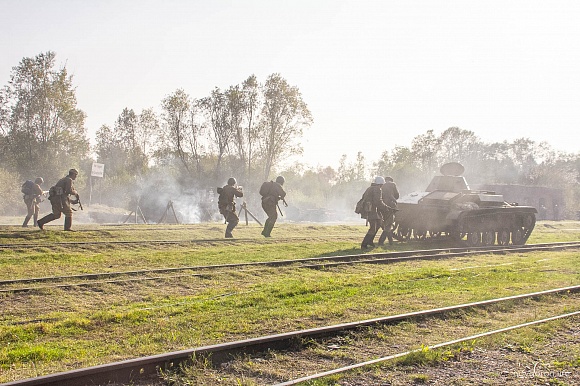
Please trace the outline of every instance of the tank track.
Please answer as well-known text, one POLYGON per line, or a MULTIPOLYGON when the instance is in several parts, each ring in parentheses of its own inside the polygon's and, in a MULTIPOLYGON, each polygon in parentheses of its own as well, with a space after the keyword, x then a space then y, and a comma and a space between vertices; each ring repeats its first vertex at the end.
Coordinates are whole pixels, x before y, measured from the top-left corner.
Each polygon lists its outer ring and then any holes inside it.
POLYGON ((525 245, 535 226, 536 219, 535 214, 531 213, 511 213, 507 214, 489 213, 474 215, 469 215, 464 218, 462 222, 455 227, 443 230, 436 230, 413 228, 400 223, 395 219, 393 227, 393 235, 396 240, 401 241, 417 240, 438 239, 446 237, 452 239, 460 245, 477 246, 502 245, 525 245))

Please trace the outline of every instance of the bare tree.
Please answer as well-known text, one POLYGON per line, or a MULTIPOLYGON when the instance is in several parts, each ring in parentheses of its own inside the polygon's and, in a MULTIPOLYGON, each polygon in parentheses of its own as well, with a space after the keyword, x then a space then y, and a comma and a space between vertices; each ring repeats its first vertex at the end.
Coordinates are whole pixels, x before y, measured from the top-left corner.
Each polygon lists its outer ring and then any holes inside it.
POLYGON ((256 124, 259 111, 260 101, 260 95, 259 90, 260 86, 255 75, 251 75, 242 83, 243 101, 243 105, 245 117, 245 124, 244 131, 240 140, 243 156, 242 158, 247 165, 247 178, 251 180, 252 167, 255 157, 255 148, 259 139, 259 132, 256 124))
POLYGON ((228 107, 228 100, 225 94, 220 91, 219 88, 215 88, 209 97, 204 98, 200 100, 200 105, 204 110, 207 116, 211 130, 213 142, 217 149, 217 158, 215 170, 215 177, 218 178, 221 171, 221 166, 222 160, 228 149, 233 133, 230 117, 230 111, 228 107))
POLYGON ((168 96, 162 100, 163 120, 163 124, 167 138, 172 150, 178 157, 185 168, 189 173, 189 155, 186 149, 188 130, 188 115, 190 111, 191 105, 190 97, 182 89, 178 89, 173 94, 168 96))
POLYGON ((156 147, 155 144, 160 135, 160 124, 157 116, 151 107, 148 109, 144 109, 138 117, 138 126, 136 135, 140 146, 144 154, 150 159, 156 147))
POLYGON ((264 163, 264 179, 268 178, 273 167, 285 156, 302 153, 302 146, 295 141, 301 137, 304 129, 312 124, 312 116, 297 87, 290 86, 279 74, 273 74, 268 77, 263 87, 264 104, 262 108, 260 127, 260 148, 264 163))

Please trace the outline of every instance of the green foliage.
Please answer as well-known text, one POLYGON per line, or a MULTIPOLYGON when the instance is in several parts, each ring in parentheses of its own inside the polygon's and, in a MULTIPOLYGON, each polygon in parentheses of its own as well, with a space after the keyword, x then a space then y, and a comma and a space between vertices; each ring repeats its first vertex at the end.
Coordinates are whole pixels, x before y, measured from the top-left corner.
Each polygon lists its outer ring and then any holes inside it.
POLYGON ((26 179, 19 178, 17 174, 0 167, 0 197, 2 198, 0 201, 0 212, 9 215, 15 215, 19 213, 26 213, 26 208, 20 190, 21 185, 26 179))
POLYGON ((58 70, 54 70, 56 53, 52 52, 38 54, 35 58, 25 58, 14 68, 8 85, 2 92, 3 103, 0 126, 5 134, 2 139, 2 152, 0 160, 5 167, 22 175, 41 175, 49 180, 56 178, 62 170, 67 170, 74 165, 78 166, 83 158, 87 157, 89 150, 89 144, 84 126, 85 113, 76 107, 76 98, 72 80, 65 67, 58 70))

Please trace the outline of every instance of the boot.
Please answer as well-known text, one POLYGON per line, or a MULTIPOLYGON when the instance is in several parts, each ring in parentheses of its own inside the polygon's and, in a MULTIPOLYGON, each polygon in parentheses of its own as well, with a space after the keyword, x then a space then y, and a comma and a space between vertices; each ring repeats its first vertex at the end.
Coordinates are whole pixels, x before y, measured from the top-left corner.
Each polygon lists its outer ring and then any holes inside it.
POLYGON ((393 245, 393 235, 392 231, 389 231, 387 235, 389 243, 389 245, 393 245))
POLYGON ((369 247, 374 247, 374 245, 372 241, 371 235, 370 235, 367 233, 364 238, 361 244, 361 249, 365 249, 369 247))
POLYGON ((34 227, 38 226, 38 213, 34 213, 33 218, 33 223, 34 227))
POLYGON ((383 231, 378 241, 378 245, 384 245, 384 243, 388 235, 388 231, 384 230, 383 231))
POLYGON ((72 223, 72 217, 65 217, 64 226, 64 230, 67 231, 74 231, 71 229, 72 223))
POLYGON ((55 218, 54 214, 52 213, 51 213, 46 216, 39 220, 38 220, 37 224, 40 229, 43 230, 44 230, 43 226, 47 223, 54 220, 55 218))
POLYGON ((274 223, 273 223, 268 220, 266 220, 264 227, 264 228, 261 234, 265 237, 271 237, 271 232, 274 226, 274 223))
POLYGON ((27 215, 24 220, 23 225, 22 223, 22 227, 28 227, 28 223, 31 217, 30 215, 27 215))

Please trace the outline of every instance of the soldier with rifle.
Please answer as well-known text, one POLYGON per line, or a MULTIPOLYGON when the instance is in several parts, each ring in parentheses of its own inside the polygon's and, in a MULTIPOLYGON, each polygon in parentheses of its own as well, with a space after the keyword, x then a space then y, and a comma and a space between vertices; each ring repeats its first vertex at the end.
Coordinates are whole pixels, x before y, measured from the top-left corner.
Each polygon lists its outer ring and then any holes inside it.
POLYGON ((366 189, 361 200, 365 208, 361 214, 361 217, 367 219, 369 224, 369 228, 361 244, 361 248, 364 249, 369 247, 374 247, 374 239, 378 229, 382 227, 383 221, 383 213, 387 212, 390 208, 383 201, 381 188, 385 181, 382 176, 376 176, 371 186, 366 189))
POLYGON ((378 244, 383 245, 387 237, 391 246, 393 243, 393 226, 397 203, 397 199, 399 199, 399 193, 396 184, 391 176, 384 177, 385 183, 381 186, 382 198, 385 203, 389 208, 388 210, 383 213, 383 231, 379 239, 378 244))
POLYGON ((262 197, 262 207, 268 217, 265 223, 263 230, 261 234, 265 237, 271 237, 271 232, 277 220, 278 209, 281 212, 278 202, 280 200, 287 206, 285 199, 286 193, 282 187, 285 181, 284 176, 278 176, 275 181, 264 182, 261 187, 259 192, 262 197))
MULTIPOLYGON (((80 204, 80 199, 78 194, 74 187, 73 182, 78 177, 78 171, 75 169, 70 169, 67 176, 60 179, 49 191, 49 200, 52 206, 52 212, 38 221, 38 226, 42 231, 45 224, 61 217, 61 213, 65 215, 64 228, 65 231, 72 231, 72 209, 71 204, 80 204), (75 200, 70 201, 70 196, 75 196, 75 200)), ((82 205, 80 207, 82 210, 82 205)))
POLYGON ((239 218, 236 213, 234 197, 243 197, 242 186, 236 186, 236 179, 232 177, 227 180, 227 185, 221 188, 217 187, 217 193, 219 194, 218 201, 218 208, 220 212, 224 217, 227 224, 225 234, 225 238, 233 238, 232 232, 233 230, 239 222, 239 218))
POLYGON ((36 228, 37 224, 39 209, 39 205, 41 201, 41 198, 44 193, 40 185, 42 185, 44 181, 42 177, 37 177, 34 181, 28 180, 24 183, 21 190, 23 194, 23 198, 27 208, 27 214, 21 227, 28 227, 28 223, 31 217, 33 217, 33 223, 36 228))

